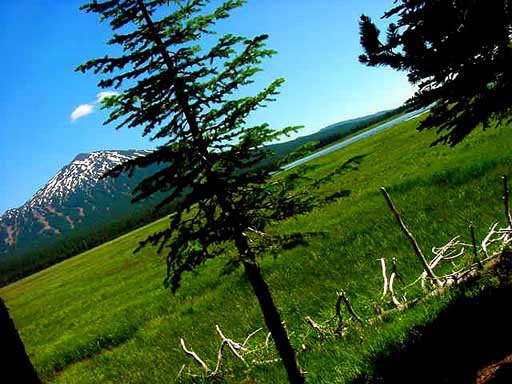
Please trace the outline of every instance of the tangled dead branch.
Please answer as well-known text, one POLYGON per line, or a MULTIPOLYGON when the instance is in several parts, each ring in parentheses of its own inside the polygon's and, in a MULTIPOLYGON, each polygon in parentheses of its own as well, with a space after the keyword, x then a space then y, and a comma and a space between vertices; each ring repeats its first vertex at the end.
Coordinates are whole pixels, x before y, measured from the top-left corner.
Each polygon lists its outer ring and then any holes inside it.
MULTIPOLYGON (((243 346, 243 345, 236 342, 226 337, 225 337, 223 333, 218 325, 216 325, 216 330, 222 341, 222 345, 227 345, 232 352, 234 356, 235 356, 240 360, 245 363, 245 359, 243 357, 239 352, 240 351, 246 352, 249 350, 243 346)), ((250 334, 254 334, 254 331, 253 333, 250 334)))
MULTIPOLYGON (((412 232, 408 229, 386 190, 382 186, 381 190, 389 207, 396 219, 402 231, 411 244, 414 251, 423 266, 423 272, 413 283, 406 287, 407 289, 420 281, 423 291, 428 292, 429 288, 426 283, 430 281, 434 283, 435 289, 441 290, 450 285, 456 284, 466 279, 474 274, 475 269, 482 269, 484 263, 496 257, 496 253, 491 254, 489 250, 490 247, 497 244, 504 246, 508 244, 512 241, 512 227, 498 229, 498 223, 493 224, 484 238, 481 243, 481 248, 483 255, 483 259, 479 257, 474 230, 474 226, 470 224, 470 231, 472 240, 472 244, 467 244, 459 240, 459 236, 454 237, 445 245, 438 247, 434 247, 430 250, 433 256, 430 263, 419 246, 412 232), (472 253, 473 263, 468 267, 463 267, 458 270, 450 272, 443 276, 439 277, 434 272, 439 265, 444 262, 453 262, 458 259, 464 259, 465 253, 472 253)), ((382 272, 384 280, 383 297, 385 297, 392 288, 391 276, 387 277, 384 259, 379 259, 381 263, 382 272)), ((504 194, 505 210, 508 222, 510 212, 508 206, 508 182, 504 176, 504 194)), ((395 307, 399 307, 402 303, 394 297, 394 289, 391 300, 395 307)))
MULTIPOLYGON (((401 311, 428 298, 441 294, 449 287, 463 283, 498 266, 504 248, 512 242, 512 218, 509 207, 508 177, 503 176, 503 197, 505 214, 508 226, 504 228, 498 228, 498 223, 492 224, 478 247, 474 225, 470 223, 469 228, 471 244, 464 243, 458 235, 444 245, 437 247, 432 247, 430 261, 422 251, 413 234, 407 227, 385 188, 381 188, 384 197, 400 228, 412 247, 423 268, 422 274, 409 285, 405 284, 398 272, 397 259, 393 256, 391 268, 387 267, 385 258, 379 258, 383 280, 382 299, 388 299, 393 308, 386 311, 381 306, 379 315, 366 321, 362 320, 355 312, 346 293, 342 290, 337 293, 334 316, 325 322, 318 323, 309 316, 304 318, 306 324, 322 339, 330 335, 343 336, 348 324, 345 320, 342 309, 344 307, 350 317, 360 324, 376 324, 392 311, 401 311), (411 300, 406 299, 406 291, 420 281, 424 294, 411 300), (396 283, 397 279, 401 282, 400 295, 397 294, 396 283), (451 271, 441 267, 445 262, 451 264, 451 271), (328 325, 337 319, 335 328, 328 325)), ((272 364, 279 361, 274 351, 270 351, 271 334, 269 332, 264 339, 250 347, 249 342, 262 328, 252 331, 241 344, 227 337, 217 324, 214 329, 221 340, 214 370, 195 352, 187 347, 183 338, 180 339, 180 345, 186 355, 193 359, 200 368, 200 373, 193 373, 189 367, 188 375, 193 378, 212 378, 221 374, 226 347, 236 359, 247 365, 256 365, 272 364), (266 356, 253 357, 257 352, 268 351, 266 356)), ((186 371, 186 365, 182 365, 178 377, 186 371)), ((307 349, 302 343, 302 351, 307 349)))
MULTIPOLYGON (((180 339, 180 345, 185 354, 193 359, 196 364, 202 368, 198 371, 189 367, 186 372, 187 364, 183 365, 180 370, 177 377, 179 378, 185 373, 192 379, 202 378, 203 379, 212 379, 222 374, 226 348, 238 360, 247 366, 249 365, 248 358, 256 354, 261 351, 269 349, 271 337, 269 332, 263 342, 257 343, 249 347, 249 343, 255 335, 262 331, 264 328, 259 328, 252 332, 240 343, 226 336, 220 327, 216 324, 215 330, 221 341, 217 354, 215 369, 212 370, 208 365, 198 354, 187 347, 183 338, 180 339)), ((255 357, 249 360, 252 365, 259 365, 272 364, 278 362, 279 358, 273 358, 273 352, 269 351, 272 358, 259 359, 255 357)))
POLYGON ((333 335, 344 336, 347 325, 344 319, 342 308, 344 306, 351 317, 356 321, 361 324, 365 323, 355 312, 346 293, 342 290, 337 293, 337 297, 335 307, 335 315, 323 323, 321 324, 314 321, 310 316, 306 316, 304 319, 311 329, 322 338, 323 338, 329 335, 333 335), (334 320, 338 319, 335 328, 328 327, 334 320))
MULTIPOLYGON (((508 179, 503 177, 504 187, 503 198, 508 228, 498 228, 498 222, 492 225, 480 245, 481 253, 478 248, 473 223, 470 224, 471 245, 461 241, 459 236, 454 237, 445 245, 431 248, 432 257, 430 262, 419 246, 413 234, 406 226, 400 214, 393 203, 385 188, 381 189, 388 206, 395 217, 402 231, 411 244, 416 255, 422 264, 423 270, 419 277, 402 289, 402 293, 419 282, 427 297, 442 293, 450 286, 460 284, 479 275, 497 263, 503 248, 512 242, 512 224, 509 207, 508 179), (453 270, 440 274, 435 272, 442 263, 450 262, 453 270), (429 286, 427 282, 432 282, 434 289, 429 286)), ((388 276, 385 258, 380 258, 383 281, 382 299, 390 295, 390 304, 397 310, 404 310, 408 305, 404 297, 402 301, 396 297, 394 284, 397 278, 396 269, 396 259, 394 259, 392 273, 388 276)), ((379 305, 380 310, 379 319, 386 313, 379 305)), ((420 302, 421 298, 417 298, 410 303, 420 302)), ((369 323, 374 323, 376 319, 370 319, 369 323)))

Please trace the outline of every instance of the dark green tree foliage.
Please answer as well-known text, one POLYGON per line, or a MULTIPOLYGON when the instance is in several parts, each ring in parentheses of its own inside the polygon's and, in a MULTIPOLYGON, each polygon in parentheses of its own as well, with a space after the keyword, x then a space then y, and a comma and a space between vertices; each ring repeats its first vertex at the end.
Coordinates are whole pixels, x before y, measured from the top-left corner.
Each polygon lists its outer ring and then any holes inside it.
POLYGON ((409 80, 419 88, 410 103, 424 107, 435 103, 430 114, 420 125, 420 130, 436 127, 440 136, 436 143, 441 142, 456 145, 482 122, 485 130, 495 119, 501 124, 510 122, 512 99, 512 48, 510 39, 512 30, 512 5, 509 0, 398 0, 382 18, 395 21, 388 24, 385 42, 380 39, 380 31, 368 16, 361 16, 360 25, 361 43, 366 53, 360 56, 360 62, 370 66, 389 66, 394 69, 407 72, 409 80))
POLYGON ((207 35, 213 34, 212 29, 216 22, 229 16, 230 12, 243 4, 245 0, 227 0, 210 14, 207 0, 172 1, 166 0, 111 0, 93 2, 82 6, 85 11, 99 13, 103 20, 108 20, 115 33, 109 43, 122 47, 123 54, 118 57, 104 57, 90 61, 79 67, 80 72, 91 70, 104 76, 98 86, 105 88, 121 88, 121 95, 106 99, 104 107, 112 109, 106 123, 116 122, 118 128, 140 127, 145 135, 164 143, 146 157, 134 159, 113 170, 110 175, 133 172, 137 167, 161 166, 160 170, 136 187, 134 201, 161 192, 168 193, 162 205, 176 201, 176 211, 171 215, 169 228, 150 237, 142 245, 151 244, 168 253, 167 262, 168 270, 166 282, 174 290, 178 288, 183 273, 192 270, 209 259, 226 254, 233 255, 229 264, 242 265, 259 301, 267 325, 272 334, 291 382, 300 383, 304 380, 270 291, 261 274, 257 259, 270 247, 274 250, 297 242, 298 235, 276 236, 263 232, 270 223, 309 210, 312 202, 291 192, 297 179, 293 176, 269 181, 272 169, 256 166, 271 154, 263 146, 296 128, 274 130, 266 124, 250 126, 245 122, 251 112, 273 100, 284 79, 277 79, 255 96, 237 97, 239 88, 252 83, 254 75, 260 71, 260 61, 276 53, 265 47, 266 35, 249 38, 227 34, 205 48, 197 43, 207 35))

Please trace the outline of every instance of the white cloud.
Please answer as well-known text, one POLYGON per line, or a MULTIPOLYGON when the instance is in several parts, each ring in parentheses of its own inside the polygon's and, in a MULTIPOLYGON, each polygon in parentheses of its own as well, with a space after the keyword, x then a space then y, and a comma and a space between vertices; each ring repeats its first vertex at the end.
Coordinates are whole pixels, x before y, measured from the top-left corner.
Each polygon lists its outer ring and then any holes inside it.
POLYGON ((94 105, 90 104, 83 104, 81 105, 80 105, 73 111, 71 115, 71 119, 72 121, 76 121, 77 119, 81 118, 90 114, 94 111, 94 105))
POLYGON ((71 121, 75 121, 94 112, 96 105, 100 103, 103 100, 108 97, 115 96, 119 95, 119 93, 114 91, 101 91, 96 96, 96 101, 86 104, 79 105, 71 114, 71 121))
POLYGON ((119 95, 119 93, 114 91, 103 91, 97 94, 97 102, 101 102, 104 99, 108 97, 115 96, 119 95))

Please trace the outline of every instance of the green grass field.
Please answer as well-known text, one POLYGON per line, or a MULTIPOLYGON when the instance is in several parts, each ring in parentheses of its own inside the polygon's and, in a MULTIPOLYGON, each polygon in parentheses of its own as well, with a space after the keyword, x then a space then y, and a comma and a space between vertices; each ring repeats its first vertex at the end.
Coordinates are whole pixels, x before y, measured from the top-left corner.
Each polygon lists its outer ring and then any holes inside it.
MULTIPOLYGON (((372 357, 405 341, 411 327, 428 322, 450 301, 450 294, 411 309, 381 324, 351 331, 344 339, 331 339, 321 342, 308 329, 303 319, 307 315, 321 322, 333 315, 336 289, 345 289, 362 318, 375 316, 374 305, 381 295, 381 273, 376 258, 397 256, 401 273, 409 281, 422 270, 395 223, 379 191, 379 186, 386 186, 425 251, 459 234, 468 239, 468 222, 473 221, 480 239, 494 221, 503 221, 500 175, 512 173, 512 138, 504 128, 475 133, 456 148, 428 146, 434 139, 434 132, 418 134, 415 128, 418 121, 412 120, 315 161, 316 168, 308 175, 319 178, 354 156, 365 155, 359 169, 341 174, 314 193, 324 197, 349 188, 351 195, 318 208, 309 214, 282 223, 272 230, 282 232, 294 230, 324 232, 323 236, 313 237, 308 244, 284 252, 276 259, 268 258, 263 261, 263 271, 289 329, 293 344, 297 347, 304 343, 307 349, 299 355, 300 364, 308 373, 308 383, 345 383, 372 367, 372 357)), ((140 240, 167 223, 161 220, 1 289, 0 295, 6 300, 33 362, 45 383, 173 383, 183 363, 193 365, 178 346, 179 338, 184 337, 190 347, 213 365, 219 343, 214 327, 218 323, 228 336, 240 340, 264 323, 260 311, 242 270, 220 279, 226 260, 215 260, 202 267, 199 274, 188 274, 176 296, 164 289, 162 283, 165 273, 164 257, 147 248, 136 255, 132 252, 140 240)), ((228 357, 224 381, 230 383, 285 383, 286 376, 280 364, 246 367, 228 357)))

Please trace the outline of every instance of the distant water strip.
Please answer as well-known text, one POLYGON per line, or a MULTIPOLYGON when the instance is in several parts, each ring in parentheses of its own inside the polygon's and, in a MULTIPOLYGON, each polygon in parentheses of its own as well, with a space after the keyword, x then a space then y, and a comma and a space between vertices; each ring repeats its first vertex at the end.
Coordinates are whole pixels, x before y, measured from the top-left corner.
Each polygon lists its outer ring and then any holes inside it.
POLYGON ((374 135, 382 131, 392 127, 402 122, 410 120, 428 112, 431 107, 427 107, 422 109, 410 112, 383 124, 349 138, 329 147, 290 163, 281 168, 281 173, 303 164, 338 150, 363 139, 374 135))

